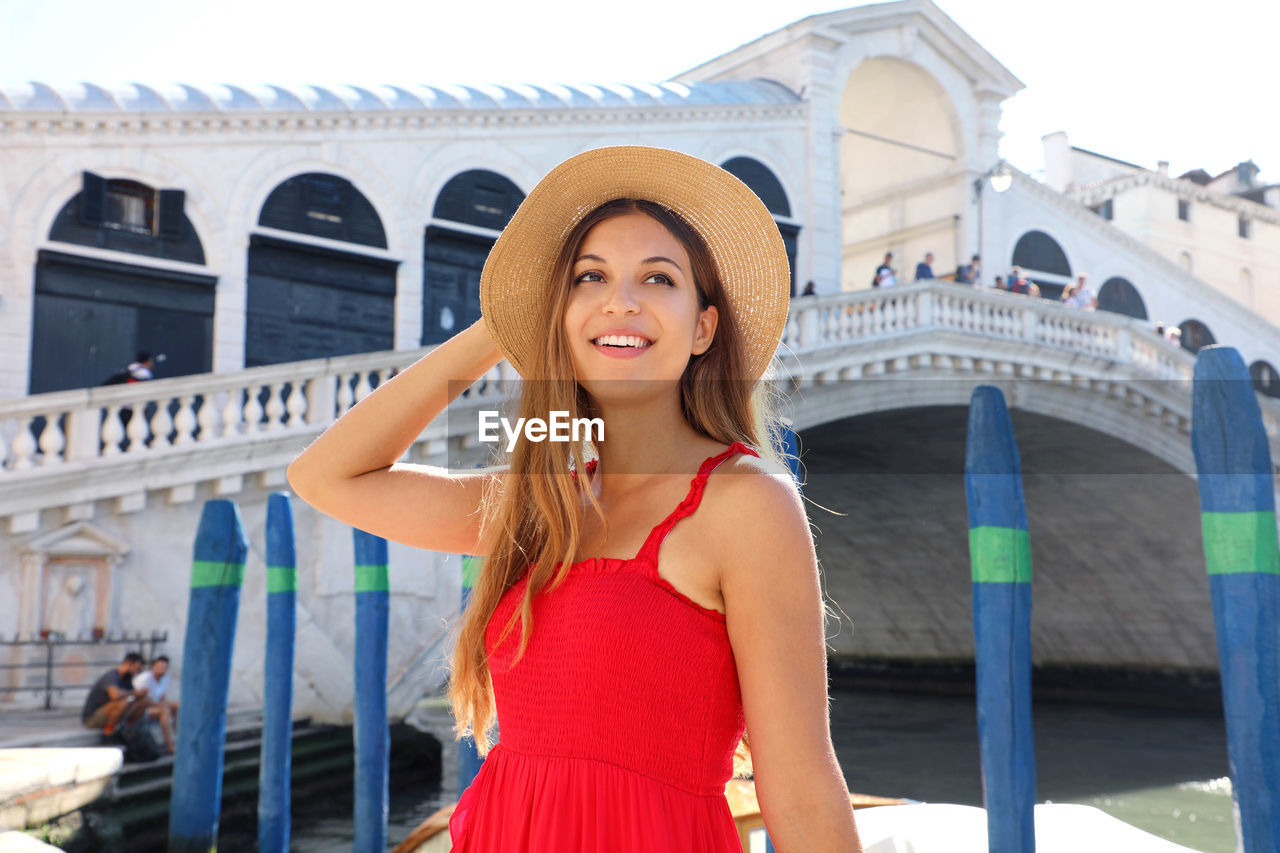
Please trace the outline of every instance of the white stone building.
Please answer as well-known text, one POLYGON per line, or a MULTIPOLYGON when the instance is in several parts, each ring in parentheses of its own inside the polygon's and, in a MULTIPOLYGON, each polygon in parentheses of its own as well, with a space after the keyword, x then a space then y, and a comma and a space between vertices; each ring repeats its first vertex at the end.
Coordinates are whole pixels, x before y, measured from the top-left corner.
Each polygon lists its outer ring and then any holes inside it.
MULTIPOLYGON (((1273 277, 1267 253, 1277 216, 1251 201, 1208 202, 1212 188, 1197 187, 1197 222, 1247 206, 1257 229, 1250 256, 1233 257, 1227 243, 1200 250, 1194 270, 1178 263, 1165 230, 1129 231, 1127 178, 1092 178, 1115 183, 1117 218, 1108 222, 1089 209, 1099 189, 1064 190, 1017 173, 1005 194, 982 188, 998 161, 1000 105, 1023 85, 930 0, 898 0, 805 18, 659 84, 564 87, 316 87, 140 85, 111 89, 88 83, 59 90, 37 83, 0 87, 0 405, 32 394, 91 387, 142 350, 165 354, 156 377, 190 376, 436 343, 478 316, 478 277, 486 252, 519 202, 545 172, 573 153, 608 144, 644 144, 675 148, 725 166, 748 182, 773 212, 793 257, 793 293, 812 280, 819 293, 866 288, 885 251, 892 251, 903 276, 929 251, 940 276, 980 252, 988 279, 1018 263, 1049 291, 1086 269, 1097 286, 1120 279, 1137 295, 1145 319, 1201 323, 1256 365, 1280 364, 1272 303, 1201 274, 1247 267, 1259 286, 1273 277)), ((35 632, 66 570, 52 571, 61 542, 73 541, 93 556, 95 614, 110 630, 167 628, 170 654, 179 659, 190 548, 201 497, 227 496, 240 502, 252 541, 260 543, 267 493, 284 485, 283 468, 301 446, 278 445, 252 470, 223 455, 193 482, 143 466, 121 470, 128 495, 110 501, 69 499, 45 511, 25 511, 0 534, 0 623, 35 632)), ((350 682, 350 532, 299 506, 300 623, 312 639, 299 663, 300 711, 341 717, 350 682)), ((439 642, 458 602, 458 558, 394 548, 392 671, 410 691, 440 682, 439 642)), ((251 553, 232 702, 254 702, 259 693, 262 626, 260 553, 251 553)), ((1164 188, 1157 175, 1142 185, 1164 188)))

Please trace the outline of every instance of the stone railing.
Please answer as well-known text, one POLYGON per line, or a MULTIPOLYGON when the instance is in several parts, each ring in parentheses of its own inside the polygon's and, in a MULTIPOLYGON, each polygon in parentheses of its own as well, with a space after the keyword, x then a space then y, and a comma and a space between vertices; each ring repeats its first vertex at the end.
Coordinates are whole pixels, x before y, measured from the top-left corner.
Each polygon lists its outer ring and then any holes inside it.
MULTIPOLYGON (((12 482, 34 471, 164 456, 178 451, 252 443, 294 432, 308 432, 327 425, 385 381, 431 350, 424 348, 321 359, 217 373, 42 394, 0 402, 0 476, 12 482)), ((506 361, 465 391, 455 406, 497 405, 504 397, 505 381, 517 377, 506 361)), ((423 433, 425 438, 446 439, 443 426, 423 433)))
POLYGON ((1111 312, 1085 311, 1048 300, 943 282, 936 282, 796 299, 784 335, 784 343, 799 360, 815 351, 894 338, 915 333, 951 333, 1019 343, 1063 351, 1064 356, 1083 355, 1132 366, 1134 374, 1145 378, 1188 379, 1192 375, 1194 356, 1154 334, 1143 322, 1111 312))
MULTIPOLYGON (((62 503, 71 507, 106 498, 119 498, 121 510, 140 505, 142 490, 175 489, 170 501, 190 499, 191 483, 212 480, 217 494, 235 492, 242 477, 260 471, 275 484, 282 483, 282 470, 307 442, 380 384, 427 353, 429 348, 345 356, 139 383, 44 394, 0 402, 0 500, 0 518, 11 517, 10 532, 33 529, 40 510, 62 503)), ((810 359, 824 371, 847 355, 851 365, 865 357, 869 345, 893 342, 896 351, 909 350, 919 336, 923 353, 951 343, 969 352, 986 348, 1001 350, 1006 359, 1033 352, 1040 366, 1060 363, 1064 369, 1085 357, 1114 380, 1189 379, 1195 362, 1191 354, 1155 335, 1141 322, 1109 312, 1087 312, 1045 300, 939 282, 796 299, 779 353, 801 371, 810 359)), ((425 460, 478 454, 472 408, 501 408, 517 375, 505 360, 452 403, 448 415, 430 423, 415 444, 410 458, 425 460)), ((1280 407, 1265 399, 1263 407, 1268 433, 1277 438, 1280 407)))

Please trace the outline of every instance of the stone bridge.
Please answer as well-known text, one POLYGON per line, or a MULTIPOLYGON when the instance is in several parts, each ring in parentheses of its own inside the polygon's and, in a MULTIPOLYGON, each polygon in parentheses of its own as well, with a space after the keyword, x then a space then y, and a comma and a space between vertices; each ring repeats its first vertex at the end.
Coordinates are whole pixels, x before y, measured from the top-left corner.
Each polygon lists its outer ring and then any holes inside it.
MULTIPOLYGON (((972 655, 963 465, 966 406, 973 387, 992 383, 1006 391, 1022 452, 1035 570, 1034 656, 1038 662, 1212 669, 1216 664, 1190 441, 1192 356, 1128 317, 941 282, 798 299, 793 303, 776 374, 802 442, 805 485, 829 598, 838 614, 829 631, 832 651, 873 658, 952 660, 972 655)), ((40 630, 69 566, 84 567, 94 627, 135 625, 141 613, 181 643, 192 541, 203 499, 222 496, 238 501, 252 544, 244 595, 232 701, 255 702, 261 692, 262 546, 267 494, 286 487, 284 468, 312 438, 380 383, 428 351, 424 349, 374 353, 40 395, 0 403, 0 619, 25 634, 40 630)), ((299 573, 299 709, 339 719, 349 711, 352 623, 350 530, 298 503, 299 573)), ((402 709, 442 679, 447 624, 459 601, 457 558, 392 545, 392 710, 402 709)), ((504 361, 423 431, 407 459, 467 466, 484 458, 471 409, 499 407, 516 375, 504 361)), ((1277 408, 1269 399, 1262 404, 1275 458, 1280 458, 1277 408)))

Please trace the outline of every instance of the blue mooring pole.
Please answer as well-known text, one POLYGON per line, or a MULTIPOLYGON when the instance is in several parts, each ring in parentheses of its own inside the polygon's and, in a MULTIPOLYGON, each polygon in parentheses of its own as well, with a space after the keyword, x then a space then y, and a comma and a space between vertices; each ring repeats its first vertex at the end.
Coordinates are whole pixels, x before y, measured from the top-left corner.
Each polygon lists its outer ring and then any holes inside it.
POLYGON ((978 727, 989 849, 993 853, 1032 853, 1035 849, 1034 814, 1036 779, 1031 707, 1031 557, 1019 454, 1003 393, 993 386, 978 386, 971 396, 966 449, 965 480, 969 525, 976 663, 978 727))
POLYGON ((268 503, 266 537, 267 630, 264 669, 264 701, 258 813, 258 853, 287 853, 290 845, 292 700, 296 623, 296 596, 297 576, 293 516, 288 493, 278 492, 270 495, 268 503))
MULTIPOLYGON (((458 793, 459 797, 473 782, 484 760, 478 753, 474 738, 465 736, 458 742, 458 793)), ((484 563, 484 557, 461 555, 462 575, 461 598, 461 612, 465 613, 469 598, 480 570, 484 563)))
POLYGON ((1244 853, 1275 853, 1280 850, 1280 668, 1277 658, 1280 623, 1280 554, 1278 549, 1271 453, 1250 373, 1235 348, 1213 347, 1199 351, 1194 370, 1192 418, 1192 445, 1196 462, 1202 514, 1202 532, 1216 630, 1230 773, 1239 824, 1239 837, 1244 853))
POLYGON ((355 853, 384 850, 386 846, 389 793, 389 732, 386 695, 389 605, 388 550, 386 539, 353 529, 355 557, 355 759, 355 853))
POLYGON ((195 540, 181 678, 182 719, 178 734, 172 777, 168 853, 208 853, 215 850, 220 812, 226 724, 232 653, 248 544, 237 506, 229 500, 206 501, 195 540))

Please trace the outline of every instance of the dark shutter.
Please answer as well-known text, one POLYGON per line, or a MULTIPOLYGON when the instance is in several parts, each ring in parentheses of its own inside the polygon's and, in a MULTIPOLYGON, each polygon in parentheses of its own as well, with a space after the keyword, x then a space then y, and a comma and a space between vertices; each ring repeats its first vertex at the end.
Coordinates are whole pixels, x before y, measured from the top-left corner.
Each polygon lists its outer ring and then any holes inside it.
POLYGON ((181 238, 183 233, 185 192, 183 190, 163 189, 158 192, 158 233, 160 237, 169 238, 181 238))
POLYGON ((85 171, 83 177, 80 211, 80 219, 83 225, 94 227, 101 226, 103 222, 106 202, 106 191, 107 183, 106 179, 93 173, 85 171))

